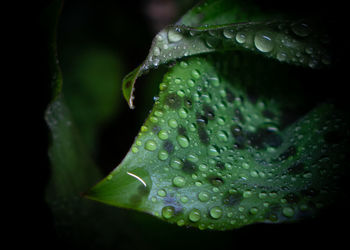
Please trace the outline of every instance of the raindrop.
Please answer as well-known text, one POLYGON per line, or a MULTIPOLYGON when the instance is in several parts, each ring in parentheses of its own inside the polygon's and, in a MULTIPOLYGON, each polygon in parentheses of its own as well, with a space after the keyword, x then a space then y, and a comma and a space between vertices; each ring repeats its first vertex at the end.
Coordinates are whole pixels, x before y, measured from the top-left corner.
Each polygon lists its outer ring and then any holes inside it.
POLYGON ((181 33, 178 31, 174 29, 169 29, 168 34, 168 38, 169 42, 177 42, 181 40, 182 40, 183 37, 181 33))
POLYGON ((159 56, 161 51, 160 52, 160 48, 159 47, 155 47, 153 50, 153 54, 156 56, 159 56))
POLYGON ((205 202, 209 201, 210 197, 208 193, 204 192, 200 192, 198 195, 198 199, 203 202, 205 202))
POLYGON ((159 139, 164 140, 168 139, 168 133, 164 130, 160 130, 158 134, 159 139))
POLYGON ((159 196, 164 197, 167 195, 166 191, 162 189, 160 189, 157 193, 159 196))
POLYGON ((223 212, 221 208, 216 206, 216 207, 211 208, 209 214, 210 212, 210 216, 215 219, 219 219, 222 215, 223 212))
POLYGON ((163 150, 160 150, 158 154, 158 158, 163 161, 167 159, 168 158, 168 154, 167 151, 163 150))
POLYGON ((228 39, 234 38, 233 37, 234 35, 232 30, 226 29, 224 29, 223 34, 223 36, 228 39))
POLYGON ((190 213, 189 214, 189 220, 193 222, 198 222, 200 220, 201 216, 200 210, 196 209, 192 209, 190 213))
POLYGON ((195 79, 199 79, 200 77, 200 72, 197 70, 192 70, 191 74, 193 78, 194 77, 195 79))
POLYGON ((162 215, 165 219, 169 219, 172 218, 175 212, 175 211, 174 207, 170 206, 166 206, 164 207, 163 207, 162 211, 162 215))
POLYGON ((152 140, 147 140, 149 141, 146 141, 145 145, 145 149, 149 151, 153 151, 156 150, 157 146, 156 142, 152 140))
POLYGON ((189 142, 187 138, 186 137, 182 135, 178 135, 176 139, 177 139, 177 141, 182 148, 187 148, 189 146, 189 142))
POLYGON ((240 32, 239 31, 236 35, 236 37, 235 37, 237 42, 242 44, 243 43, 247 42, 246 41, 246 35, 244 33, 240 32))
POLYGON ((284 207, 282 210, 283 215, 287 217, 292 217, 294 215, 294 211, 293 208, 289 207, 284 207))
POLYGON ((184 187, 186 185, 186 181, 183 177, 179 176, 177 176, 173 178, 173 184, 177 187, 184 187))
POLYGON ((270 32, 258 31, 254 38, 254 43, 257 49, 264 53, 272 51, 274 47, 274 43, 272 39, 272 33, 270 32))
POLYGON ((176 120, 174 119, 169 119, 168 121, 168 125, 172 128, 177 128, 178 124, 176 120))
POLYGON ((181 169, 182 165, 182 161, 181 160, 177 158, 173 158, 170 162, 170 166, 175 169, 181 169))
POLYGON ((208 148, 208 155, 213 156, 218 156, 219 154, 219 153, 215 146, 209 145, 208 148))

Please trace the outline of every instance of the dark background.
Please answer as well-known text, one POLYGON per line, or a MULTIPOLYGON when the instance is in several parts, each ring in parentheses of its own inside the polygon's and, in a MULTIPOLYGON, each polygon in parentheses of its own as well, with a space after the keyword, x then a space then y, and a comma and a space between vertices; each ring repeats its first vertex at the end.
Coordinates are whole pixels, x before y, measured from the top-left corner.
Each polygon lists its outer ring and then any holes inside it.
MULTIPOLYGON (((157 32, 166 25, 174 22, 193 5, 196 1, 162 1, 158 0, 130 1, 91 1, 64 1, 57 31, 58 56, 62 70, 64 82, 72 81, 73 89, 65 89, 67 96, 79 90, 79 86, 74 86, 74 70, 82 52, 95 51, 112 54, 112 57, 106 60, 116 67, 117 74, 113 74, 113 68, 106 67, 104 73, 111 76, 110 81, 121 85, 121 78, 141 63, 147 55, 152 39, 157 32)), ((313 248, 331 244, 332 248, 344 247, 348 234, 348 220, 349 206, 343 201, 325 212, 319 218, 296 223, 275 225, 261 224, 248 226, 237 230, 222 232, 209 232, 169 225, 152 217, 135 212, 114 208, 115 213, 120 213, 126 226, 119 226, 115 233, 116 240, 110 249, 172 249, 185 248, 207 249, 220 248, 227 249, 259 247, 276 248, 292 247, 296 248, 305 247, 313 248)), ((49 207, 45 201, 45 191, 50 175, 50 163, 47 152, 50 141, 49 130, 43 118, 44 113, 51 98, 50 82, 51 78, 48 59, 47 34, 39 29, 36 58, 38 58, 38 73, 35 88, 35 104, 32 119, 35 124, 35 140, 40 139, 31 160, 36 163, 35 175, 37 185, 32 187, 30 224, 23 227, 23 233, 30 236, 27 243, 33 242, 34 246, 42 245, 49 249, 62 248, 69 249, 75 245, 68 239, 62 239, 57 236, 57 230, 54 225, 54 219, 49 207), (34 225, 37 230, 29 232, 34 225)), ((136 110, 129 110, 126 102, 120 94, 121 86, 115 89, 117 98, 112 101, 115 109, 95 133, 96 137, 92 139, 96 146, 92 151, 93 157, 105 175, 111 171, 124 157, 152 105, 152 97, 157 95, 157 85, 161 78, 161 74, 152 73, 139 79, 136 94, 136 110)), ((324 4, 317 1, 293 1, 287 2, 272 1, 256 1, 262 8, 275 9, 300 15, 315 15, 321 13, 330 18, 336 18, 340 24, 345 16, 340 1, 324 4)), ((38 4, 39 13, 44 11, 50 1, 38 4)), ((339 52, 344 48, 343 39, 339 39, 339 52)), ((342 28, 337 26, 336 30, 341 34, 342 28)), ((90 249, 87 243, 84 248, 90 249)))

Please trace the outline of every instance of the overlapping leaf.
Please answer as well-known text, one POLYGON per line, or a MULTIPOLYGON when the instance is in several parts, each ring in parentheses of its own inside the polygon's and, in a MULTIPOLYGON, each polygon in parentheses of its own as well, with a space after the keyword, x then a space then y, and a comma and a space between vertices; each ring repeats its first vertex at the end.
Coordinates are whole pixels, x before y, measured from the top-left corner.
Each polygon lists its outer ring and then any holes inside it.
POLYGON ((306 66, 309 73, 316 67, 322 67, 330 63, 327 47, 328 37, 309 22, 299 21, 271 21, 197 27, 171 26, 160 32, 153 42, 150 53, 144 63, 126 77, 123 84, 124 94, 132 108, 132 92, 136 78, 150 68, 176 60, 176 64, 164 77, 163 82, 159 84, 160 93, 151 112, 122 163, 108 176, 89 191, 87 197, 109 204, 143 211, 180 226, 188 225, 204 229, 226 230, 257 222, 276 222, 291 221, 316 215, 322 207, 329 205, 339 192, 337 184, 346 155, 345 148, 349 135, 346 131, 347 121, 343 114, 332 104, 310 105, 310 96, 303 96, 300 87, 317 74, 312 73, 302 81, 298 76, 306 73, 294 66, 306 66), (311 109, 296 119, 300 107, 311 109), (213 55, 199 55, 222 51, 213 55), (286 117, 294 117, 291 123, 286 117))

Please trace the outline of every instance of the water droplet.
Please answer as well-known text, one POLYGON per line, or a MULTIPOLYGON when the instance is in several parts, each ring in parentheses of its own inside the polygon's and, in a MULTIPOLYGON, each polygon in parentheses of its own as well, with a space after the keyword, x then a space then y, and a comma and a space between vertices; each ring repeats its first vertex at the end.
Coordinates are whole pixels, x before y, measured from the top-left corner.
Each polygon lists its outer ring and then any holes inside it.
POLYGON ((182 90, 178 90, 177 93, 178 96, 183 97, 185 96, 185 92, 182 90))
POLYGON ((218 156, 219 154, 219 153, 215 146, 209 145, 207 150, 208 154, 208 155, 213 156, 218 156))
POLYGON ((195 82, 191 79, 190 78, 187 82, 187 85, 190 87, 194 87, 195 86, 195 82))
POLYGON ((218 131, 217 135, 219 140, 223 142, 227 142, 228 138, 228 136, 226 132, 224 131, 218 131))
POLYGON ((305 37, 309 35, 311 31, 310 27, 306 24, 302 22, 296 22, 298 23, 293 23, 291 26, 291 28, 296 35, 303 37, 305 37))
POLYGON ((219 219, 222 215, 223 212, 221 208, 216 206, 216 207, 211 208, 209 214, 210 212, 210 216, 215 219, 219 219))
POLYGON ((152 140, 147 140, 145 144, 145 149, 149 151, 152 151, 156 150, 157 146, 156 142, 152 140))
POLYGON ((181 61, 180 64, 180 65, 182 68, 186 68, 188 65, 185 61, 181 61))
POLYGON ((209 201, 210 197, 208 193, 204 192, 200 192, 198 195, 198 199, 203 202, 205 202, 209 201))
POLYGON ((198 222, 200 220, 201 216, 200 210, 196 209, 192 209, 190 213, 189 214, 189 220, 193 222, 198 222))
POLYGON ((132 152, 135 153, 137 153, 139 151, 137 147, 135 146, 132 147, 132 152))
POLYGON ((157 193, 159 196, 164 197, 167 195, 166 191, 162 189, 160 189, 157 193))
POLYGON ((161 140, 165 140, 168 139, 168 133, 164 130, 160 130, 158 134, 158 136, 161 140))
POLYGON ((188 160, 194 163, 198 161, 199 160, 197 156, 198 155, 193 154, 189 154, 187 157, 187 161, 188 160))
POLYGON ((160 48, 158 47, 154 47, 153 52, 153 53, 155 56, 159 56, 161 51, 160 52, 160 48))
POLYGON ((246 198, 247 198, 251 197, 252 193, 251 191, 244 191, 243 193, 243 197, 246 198))
POLYGON ((242 162, 242 167, 245 169, 249 169, 250 167, 248 163, 244 162, 243 164, 242 162))
POLYGON ((178 31, 174 29, 169 29, 168 34, 168 38, 169 42, 177 42, 181 40, 182 40, 183 37, 181 33, 178 31))
POLYGON ((194 77, 195 79, 199 79, 200 77, 200 72, 197 70, 192 70, 191 74, 193 78, 194 77))
POLYGON ((292 217, 294 215, 294 211, 293 208, 289 207, 284 207, 282 210, 283 215, 287 217, 292 217))
POLYGON ((226 29, 224 29, 223 34, 224 37, 228 39, 229 39, 233 38, 234 34, 232 30, 226 29))
POLYGON ((235 37, 237 42, 242 44, 243 43, 247 42, 246 41, 246 35, 244 33, 240 32, 239 31, 236 35, 236 37, 235 37))
POLYGON ((249 212, 254 215, 258 213, 258 208, 254 207, 252 207, 249 212))
POLYGON ((208 166, 204 164, 200 164, 199 166, 199 170, 204 172, 208 170, 208 166))
POLYGON ((177 128, 178 124, 176 120, 174 119, 169 119, 168 121, 168 125, 172 128, 177 128))
POLYGON ((180 226, 181 226, 185 225, 185 221, 182 219, 181 219, 177 221, 177 225, 180 226))
POLYGON ((178 135, 176 139, 177 139, 177 141, 182 148, 187 148, 189 146, 189 142, 187 138, 186 137, 182 135, 178 135))
POLYGON ((163 161, 167 159, 168 158, 168 154, 167 151, 163 150, 160 150, 158 154, 158 158, 163 161))
POLYGON ((184 108, 180 108, 178 112, 178 113, 181 118, 187 118, 187 112, 184 108))
POLYGON ((177 158, 173 158, 170 162, 170 166, 175 169, 181 169, 182 167, 182 162, 181 160, 177 158))
POLYGON ((176 176, 175 178, 174 176, 173 183, 176 187, 184 187, 186 185, 186 181, 183 177, 179 176, 176 176))
POLYGON ((167 206, 163 207, 162 212, 162 216, 166 219, 168 219, 172 218, 175 212, 175 208, 171 206, 167 206))
POLYGON ((274 47, 274 43, 272 39, 273 35, 271 32, 268 32, 260 31, 258 32, 257 32, 254 38, 254 43, 257 49, 264 53, 272 51, 274 47))
POLYGON ((287 58, 287 54, 283 52, 278 52, 277 55, 277 59, 280 61, 285 61, 287 58))

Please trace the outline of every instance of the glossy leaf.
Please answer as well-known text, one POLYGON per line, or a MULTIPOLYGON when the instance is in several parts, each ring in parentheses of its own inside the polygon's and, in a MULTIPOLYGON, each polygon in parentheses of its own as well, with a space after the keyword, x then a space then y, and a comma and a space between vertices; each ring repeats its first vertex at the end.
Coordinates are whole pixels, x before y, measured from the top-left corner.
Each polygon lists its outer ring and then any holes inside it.
POLYGON ((270 223, 289 222, 316 215, 325 207, 331 205, 339 193, 339 179, 343 170, 349 137, 347 130, 348 118, 334 103, 326 101, 321 104, 316 97, 321 92, 323 101, 328 99, 322 86, 330 77, 330 71, 315 70, 329 67, 331 63, 327 25, 320 25, 308 19, 293 21, 282 19, 269 21, 254 8, 249 8, 248 15, 236 16, 244 6, 218 0, 206 2, 191 10, 175 25, 169 26, 156 35, 146 60, 137 68, 125 77, 123 83, 123 94, 133 109, 133 94, 135 81, 140 75, 163 64, 171 64, 171 68, 159 86, 160 91, 153 108, 125 158, 114 171, 85 194, 88 198, 115 206, 139 210, 180 226, 190 226, 204 229, 227 230, 258 222, 270 223), (312 88, 313 96, 302 88, 312 88), (220 16, 226 5, 228 10, 220 16), (213 8, 217 4, 219 12, 213 8), (245 16, 247 22, 242 22, 245 16))
POLYGON ((221 57, 198 57, 178 62, 164 78, 160 86, 159 98, 126 157, 115 170, 87 194, 89 198, 113 205, 143 211, 180 226, 188 225, 204 229, 226 230, 257 222, 274 222, 293 221, 307 215, 315 215, 321 206, 327 206, 337 192, 336 183, 345 153, 342 149, 343 138, 336 142, 332 140, 338 129, 345 128, 346 123, 330 103, 319 106, 286 128, 280 129, 284 114, 280 104, 262 97, 252 102, 242 86, 237 82, 228 81, 224 76, 225 62, 218 66, 217 62, 221 57))

